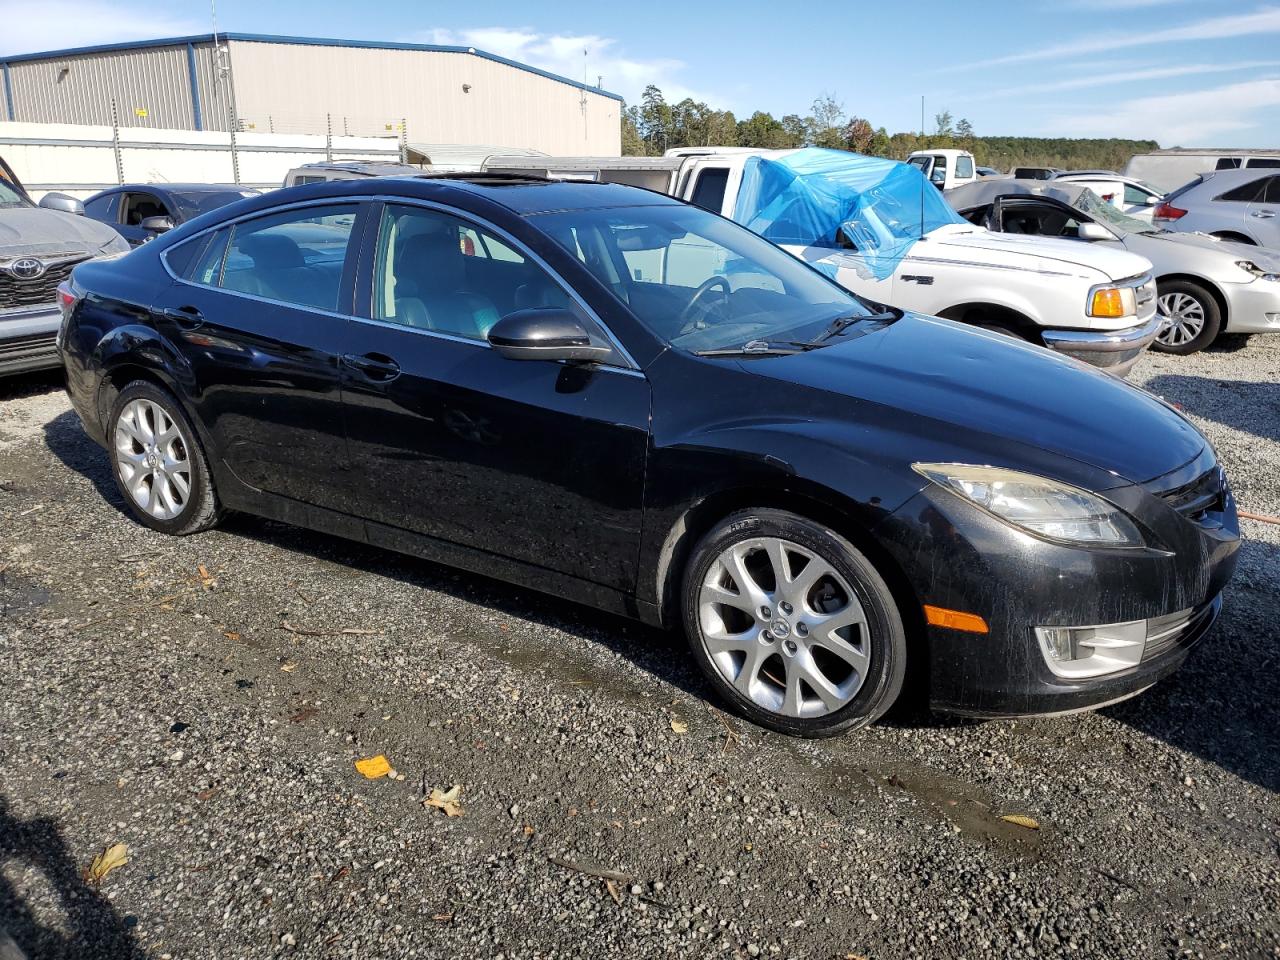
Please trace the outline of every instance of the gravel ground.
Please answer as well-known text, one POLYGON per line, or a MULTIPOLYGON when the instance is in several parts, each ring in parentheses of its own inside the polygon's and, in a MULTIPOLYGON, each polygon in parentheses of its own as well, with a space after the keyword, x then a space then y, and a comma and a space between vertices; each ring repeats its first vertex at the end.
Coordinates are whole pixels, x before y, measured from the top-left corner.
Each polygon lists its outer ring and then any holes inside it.
MULTIPOLYGON (((237 516, 209 535, 169 540, 127 519, 101 452, 85 437, 52 376, 0 384, 0 925, 29 957, 704 957, 889 958, 910 957, 1280 957, 1280 527, 1246 520, 1242 562, 1217 633, 1179 674, 1136 699, 1087 716, 977 723, 907 715, 842 739, 809 744, 762 732, 718 711, 676 637, 494 582, 290 527, 237 516), (82 878, 95 853, 123 842, 129 862, 95 884, 82 878), (425 791, 461 785, 462 817, 420 803, 425 791), (364 780, 353 761, 383 753, 396 775, 364 780), (1000 819, 1004 814, 1034 817, 1038 831, 1000 819)), ((1244 510, 1280 516, 1280 342, 1257 337, 1245 348, 1145 360, 1133 379, 1181 404, 1216 442, 1244 510)))

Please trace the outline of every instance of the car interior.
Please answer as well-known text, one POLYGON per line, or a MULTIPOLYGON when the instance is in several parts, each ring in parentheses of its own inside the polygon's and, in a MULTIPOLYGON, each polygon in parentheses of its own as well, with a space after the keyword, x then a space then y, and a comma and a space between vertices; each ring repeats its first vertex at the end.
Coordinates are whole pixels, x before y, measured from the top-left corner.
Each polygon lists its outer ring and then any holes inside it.
POLYGON ((279 225, 234 238, 226 260, 221 286, 226 289, 315 308, 333 310, 337 309, 348 231, 342 228, 307 225, 308 229, 290 229, 293 225, 279 225))
POLYGON ((123 222, 129 226, 141 226, 144 220, 151 217, 160 217, 169 216, 169 212, 165 208, 155 197, 149 194, 129 194, 125 201, 123 222))

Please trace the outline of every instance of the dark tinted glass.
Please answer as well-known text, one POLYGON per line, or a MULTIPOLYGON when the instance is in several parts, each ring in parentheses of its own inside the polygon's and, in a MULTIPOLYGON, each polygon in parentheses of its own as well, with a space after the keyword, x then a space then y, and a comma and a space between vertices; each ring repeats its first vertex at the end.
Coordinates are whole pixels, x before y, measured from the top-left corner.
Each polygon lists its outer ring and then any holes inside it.
POLYGON ((97 198, 85 204, 86 215, 95 219, 108 222, 115 222, 115 207, 119 194, 111 194, 106 196, 97 198))
POLYGON ((1280 175, 1269 179, 1266 186, 1263 198, 1263 202, 1273 204, 1280 204, 1280 175))
POLYGON ((1249 203, 1261 199, 1263 190, 1268 182, 1266 177, 1252 182, 1238 186, 1219 195, 1215 199, 1219 201, 1249 203))
POLYGON ((1248 161, 1246 166, 1250 168, 1280 168, 1280 158, 1253 158, 1248 161))
POLYGON ((297 305, 336 311, 348 245, 357 214, 357 204, 306 207, 235 224, 228 248, 220 285, 227 289, 297 305))
POLYGON ((1215 170, 1222 170, 1237 169, 1241 167, 1241 158, 1221 158, 1216 162, 1215 170))
POLYGON ((193 264, 199 259, 201 254, 205 251, 214 235, 210 234, 205 234, 188 241, 177 245, 163 254, 164 259, 172 272, 177 276, 185 279, 189 277, 193 264))
POLYGON ((692 203, 715 213, 720 213, 723 203, 729 171, 725 169, 706 169, 701 172, 697 181, 692 198, 692 203))
POLYGON ((182 219, 187 220, 241 199, 255 195, 257 191, 226 190, 228 191, 204 191, 171 194, 174 203, 182 219))

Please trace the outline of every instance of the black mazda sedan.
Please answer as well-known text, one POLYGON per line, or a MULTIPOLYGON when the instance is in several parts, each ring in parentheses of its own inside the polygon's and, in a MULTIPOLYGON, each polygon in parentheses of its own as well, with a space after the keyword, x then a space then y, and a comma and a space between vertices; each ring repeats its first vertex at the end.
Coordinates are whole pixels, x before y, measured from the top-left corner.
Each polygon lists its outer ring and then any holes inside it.
POLYGON ((1234 501, 1212 447, 1184 417, 1156 398, 1067 358, 953 323, 863 303, 818 272, 729 220, 650 192, 618 185, 477 176, 329 182, 244 200, 192 221, 115 262, 82 264, 64 290, 61 341, 70 395, 88 433, 106 448, 121 495, 141 524, 175 535, 201 531, 231 509, 306 526, 493 576, 684 632, 713 688, 747 718, 790 734, 826 736, 873 721, 890 707, 908 678, 925 685, 936 709, 985 716, 1072 711, 1130 697, 1175 670, 1215 622, 1239 539, 1234 501))

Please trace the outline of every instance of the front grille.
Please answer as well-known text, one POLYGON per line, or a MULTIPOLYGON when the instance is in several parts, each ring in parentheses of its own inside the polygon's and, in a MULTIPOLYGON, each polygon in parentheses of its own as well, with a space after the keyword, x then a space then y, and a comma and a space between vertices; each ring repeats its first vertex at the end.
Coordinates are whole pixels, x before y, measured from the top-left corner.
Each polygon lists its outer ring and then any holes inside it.
POLYGON ((1174 647, 1183 639, 1198 631, 1213 616, 1219 601, 1216 599, 1197 607, 1147 621, 1147 637, 1142 656, 1143 661, 1149 660, 1174 647))
POLYGON ((1166 503, 1178 512, 1197 524, 1203 522, 1208 514, 1221 512, 1224 508, 1227 489, 1225 474, 1219 465, 1215 464, 1212 468, 1188 483, 1158 494, 1166 503))
POLYGON ((56 291, 59 284, 68 279, 73 268, 87 257, 51 263, 42 275, 33 279, 21 279, 0 268, 0 310, 51 305, 56 301, 56 291))

